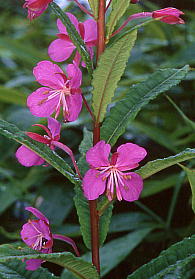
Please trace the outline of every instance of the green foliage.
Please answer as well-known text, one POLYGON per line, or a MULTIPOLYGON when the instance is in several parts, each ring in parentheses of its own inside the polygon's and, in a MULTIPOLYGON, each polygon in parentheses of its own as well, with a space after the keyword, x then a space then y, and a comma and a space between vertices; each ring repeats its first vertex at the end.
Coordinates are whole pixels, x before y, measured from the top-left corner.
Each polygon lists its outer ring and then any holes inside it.
POLYGON ((191 262, 195 259, 195 236, 187 238, 182 241, 175 244, 171 246, 171 247, 164 251, 155 259, 141 267, 132 274, 127 277, 127 279, 153 279, 168 278, 173 279, 178 278, 183 278, 188 270, 185 269, 189 264, 191 262))
POLYGON ((57 17, 61 19, 62 23, 66 26, 68 34, 70 38, 76 47, 79 53, 81 54, 82 58, 86 64, 87 69, 90 75, 92 75, 92 62, 89 54, 86 48, 85 44, 80 36, 77 31, 75 27, 71 22, 69 18, 60 8, 55 2, 51 3, 50 4, 50 5, 53 11, 56 15, 57 17))
POLYGON ((119 20, 123 15, 129 6, 130 3, 129 0, 113 0, 111 6, 111 11, 109 16, 108 19, 106 26, 107 30, 107 34, 106 35, 108 39, 109 39, 113 32, 116 25, 119 20))
POLYGON ((21 259, 40 259, 52 262, 53 263, 57 264, 65 268, 74 274, 76 278, 83 279, 98 279, 99 277, 95 268, 90 264, 79 258, 74 256, 70 253, 62 252, 64 253, 54 253, 48 254, 38 253, 37 251, 27 248, 22 248, 16 245, 12 245, 6 244, 0 246, 0 262, 4 263, 5 262, 9 261, 13 261, 21 259))
POLYGON ((99 3, 98 0, 88 0, 90 6, 93 13, 95 19, 99 18, 98 17, 98 9, 99 11, 98 7, 99 3))
POLYGON ((55 276, 44 268, 39 268, 38 270, 34 271, 29 271, 25 270, 25 264, 20 261, 16 260, 13 261, 15 262, 6 262, 0 263, 0 278, 3 279, 8 279, 6 278, 13 279, 57 279, 60 277, 55 276))
POLYGON ((111 109, 109 117, 105 120, 101 129, 101 137, 109 143, 113 145, 121 134, 123 134, 129 122, 133 120, 141 109, 144 106, 151 100, 158 96, 160 94, 168 90, 172 87, 178 84, 185 76, 189 70, 188 65, 180 69, 170 69, 160 70, 151 75, 146 81, 136 85, 130 88, 128 95, 126 94, 125 98, 120 101, 111 109))
POLYGON ((117 87, 117 84, 121 77, 125 69, 129 54, 131 50, 134 45, 137 35, 137 31, 135 31, 124 37, 111 47, 106 49, 104 53, 102 54, 98 63, 98 66, 94 72, 93 77, 92 83, 93 89, 93 104, 92 104, 94 112, 97 122, 101 122, 103 119, 106 112, 107 105, 110 103, 115 91, 117 87))
POLYGON ((54 152, 52 151, 45 145, 32 140, 23 132, 20 130, 14 125, 2 120, 0 120, 0 134, 4 135, 5 136, 22 144, 30 149, 43 158, 44 160, 55 168, 65 176, 73 183, 75 183, 80 180, 75 176, 75 175, 69 165, 60 157, 54 152))
POLYGON ((26 103, 26 98, 25 94, 19 91, 9 88, 3 87, 5 86, 0 86, 0 102, 3 102, 11 104, 16 104, 24 106, 26 103))
POLYGON ((152 161, 149 162, 138 170, 137 173, 142 176, 143 179, 145 179, 158 172, 169 167, 181 162, 195 158, 195 149, 190 149, 188 148, 182 152, 177 154, 176 155, 161 159, 159 159, 152 161))

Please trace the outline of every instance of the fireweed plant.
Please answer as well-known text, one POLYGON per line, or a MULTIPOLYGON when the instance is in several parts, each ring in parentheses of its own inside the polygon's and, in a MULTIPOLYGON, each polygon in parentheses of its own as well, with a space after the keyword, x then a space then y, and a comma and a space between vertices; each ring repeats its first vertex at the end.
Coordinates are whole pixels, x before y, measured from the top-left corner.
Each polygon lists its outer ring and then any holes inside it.
MULTIPOLYGON (((47 49, 50 60, 41 61, 34 66, 33 73, 40 87, 30 94, 27 99, 27 105, 32 115, 47 119, 47 126, 39 123, 32 126, 42 129, 45 133, 23 132, 13 125, 1 120, 0 125, 0 133, 22 144, 16 151, 16 157, 19 163, 26 167, 40 166, 45 167, 53 166, 75 185, 75 204, 85 245, 92 252, 81 257, 77 246, 73 240, 65 235, 51 233, 50 221, 38 209, 31 206, 25 208, 35 216, 23 225, 20 235, 25 244, 9 245, 2 245, 0 249, 1 258, 5 261, 18 259, 25 262, 27 270, 35 272, 33 278, 54 278, 52 274, 40 268, 43 262, 48 261, 58 264, 68 270, 77 278, 93 279, 103 277, 106 273, 107 265, 102 261, 103 268, 101 268, 99 251, 105 240, 108 232, 113 206, 120 206, 119 202, 133 202, 138 200, 144 186, 144 179, 170 166, 195 157, 195 149, 189 149, 170 157, 151 161, 139 168, 140 163, 151 151, 133 142, 129 142, 115 146, 117 140, 124 132, 129 122, 133 120, 145 104, 181 81, 189 70, 188 66, 178 69, 165 69, 153 74, 152 78, 132 87, 131 94, 116 102, 111 109, 107 109, 112 102, 117 85, 123 75, 129 56, 137 38, 137 31, 151 22, 160 21, 167 25, 184 24, 183 12, 176 8, 170 7, 149 12, 141 12, 129 15, 124 22, 120 21, 131 4, 139 4, 134 0, 109 0, 89 0, 89 10, 78 1, 74 0, 75 4, 87 15, 88 19, 82 22, 73 13, 65 13, 53 0, 26 0, 23 7, 27 9, 30 21, 35 20, 50 7, 57 17, 57 23, 58 33, 47 49), (85 150, 77 163, 71 149, 60 140, 61 128, 78 119, 82 106, 86 108, 90 116, 93 129, 90 131, 85 128, 83 144, 85 150), (88 72, 88 77, 91 81, 91 100, 87 99, 82 91, 82 80, 84 72, 88 72), (70 245, 74 251, 74 255, 67 245, 66 252, 54 252, 54 239, 62 240, 70 245), (56 153, 65 152, 70 158, 75 171, 56 153), (65 68, 58 63, 68 61, 65 68)), ((168 278, 171 272, 188 264, 195 258, 195 239, 193 237, 177 243, 175 247, 171 247, 159 258, 129 275, 128 279, 149 278, 168 278)), ((144 229, 140 241, 134 240, 133 236, 124 240, 126 246, 136 246, 153 229, 144 229)), ((102 249, 101 255, 103 259, 107 248, 106 244, 102 249)), ((180 165, 189 174, 190 169, 180 165)), ((194 197, 192 207, 195 211, 194 197)), ((176 276, 169 278, 181 278, 176 276)))

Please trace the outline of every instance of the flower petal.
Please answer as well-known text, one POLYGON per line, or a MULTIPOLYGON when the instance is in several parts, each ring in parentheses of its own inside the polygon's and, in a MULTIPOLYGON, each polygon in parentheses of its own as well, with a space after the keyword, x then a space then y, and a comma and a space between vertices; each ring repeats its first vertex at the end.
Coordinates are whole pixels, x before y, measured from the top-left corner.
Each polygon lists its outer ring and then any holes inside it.
POLYGON ((84 196, 89 200, 93 200, 97 199, 100 195, 104 193, 106 185, 106 180, 103 180, 101 175, 99 171, 92 169, 91 169, 87 171, 83 179, 83 186, 84 196))
POLYGON ((92 19, 89 19, 83 22, 83 23, 85 31, 84 36, 84 40, 87 45, 90 44, 90 46, 95 46, 97 41, 97 25, 96 21, 92 19))
POLYGON ((71 55, 74 49, 76 49, 76 47, 72 44, 74 43, 64 40, 60 39, 56 39, 50 44, 48 50, 48 54, 53 61, 60 62, 67 60, 71 55))
POLYGON ((123 177, 124 186, 122 186, 119 182, 119 186, 123 199, 130 202, 137 200, 139 200, 138 199, 143 188, 143 181, 140 175, 137 174, 132 172, 128 172, 130 173, 126 173, 125 176, 126 178, 123 177), (130 178, 127 177, 130 176, 130 178))
POLYGON ((93 167, 109 166, 110 164, 108 158, 108 157, 110 153, 111 148, 110 144, 106 144, 106 142, 102 140, 101 140, 93 147, 88 150, 86 154, 86 161, 93 167))
POLYGON ((27 260, 26 263, 26 269, 29 270, 33 271, 39 268, 44 261, 43 260, 35 259, 29 259, 31 260, 27 260))
POLYGON ((69 114, 66 114, 65 119, 66 120, 71 122, 76 120, 77 119, 82 108, 82 95, 78 93, 74 93, 76 94, 71 94, 71 96, 66 96, 66 100, 69 111, 69 114))
POLYGON ((48 217, 46 217, 37 209, 33 207, 25 207, 25 211, 26 210, 30 212, 39 219, 44 221, 49 224, 49 220, 46 218, 48 217))
POLYGON ((59 66, 49 61, 42 61, 38 63, 36 67, 34 67, 33 72, 34 75, 36 79, 41 85, 50 87, 54 89, 59 89, 63 87, 64 85, 64 80, 62 76, 61 75, 57 75, 57 73, 63 73, 63 72, 59 66))
MULTIPOLYGON (((71 22, 75 27, 78 32, 79 32, 79 27, 78 29, 79 23, 79 22, 76 17, 72 14, 67 12, 66 14, 69 18, 71 22)), ((59 32, 64 34, 68 35, 66 28, 63 23, 62 23, 60 19, 57 19, 57 25, 59 32)))
POLYGON ((58 137, 58 141, 60 137, 60 135, 61 126, 60 122, 59 122, 53 118, 49 117, 48 120, 48 127, 51 132, 52 136, 52 138, 58 137))
POLYGON ((131 143, 126 143, 117 148, 118 157, 116 162, 116 166, 117 166, 119 170, 124 171, 132 169, 136 167, 137 167, 139 162, 144 159, 147 154, 146 150, 143 148, 135 144, 131 143))
POLYGON ((76 63, 74 64, 68 64, 67 68, 66 69, 67 74, 69 79, 70 79, 70 87, 73 88, 77 88, 81 86, 82 80, 82 73, 78 66, 77 67, 76 63))
POLYGON ((41 117, 49 117, 55 110, 59 100, 59 96, 57 96, 49 100, 46 99, 53 93, 49 92, 52 90, 49 88, 45 87, 41 87, 29 95, 27 99, 27 105, 33 115, 41 117))
POLYGON ((16 152, 16 158, 18 159, 19 163, 23 165, 24 166, 29 167, 37 165, 42 165, 45 161, 35 153, 33 151, 22 145, 22 146, 19 147, 16 152))

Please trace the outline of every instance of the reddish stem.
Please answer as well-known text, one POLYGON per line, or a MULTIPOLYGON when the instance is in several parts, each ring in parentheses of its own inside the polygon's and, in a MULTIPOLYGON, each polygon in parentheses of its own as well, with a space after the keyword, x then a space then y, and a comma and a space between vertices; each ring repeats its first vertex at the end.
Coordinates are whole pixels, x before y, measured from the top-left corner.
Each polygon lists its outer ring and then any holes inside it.
POLYGON ((106 8, 106 12, 107 11, 111 4, 112 0, 110 0, 106 8))
POLYGON ((73 0, 83 12, 87 14, 92 17, 94 17, 94 15, 87 10, 83 5, 78 2, 78 0, 73 0))
POLYGON ((99 0, 99 11, 97 24, 98 26, 98 35, 97 52, 97 62, 100 56, 103 52, 105 48, 105 11, 105 0, 99 0))
POLYGON ((95 118, 91 109, 84 95, 82 94, 83 101, 85 106, 86 106, 86 108, 90 114, 92 118, 93 121, 95 121, 95 118))

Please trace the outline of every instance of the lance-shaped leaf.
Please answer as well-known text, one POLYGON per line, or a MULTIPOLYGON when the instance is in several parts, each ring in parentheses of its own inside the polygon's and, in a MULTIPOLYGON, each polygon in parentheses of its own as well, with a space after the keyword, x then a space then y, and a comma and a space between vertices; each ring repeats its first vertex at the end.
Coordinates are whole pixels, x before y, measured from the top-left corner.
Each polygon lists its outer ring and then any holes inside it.
POLYGON ((92 73, 92 61, 86 47, 84 42, 81 37, 78 33, 75 27, 71 22, 69 18, 58 5, 54 2, 50 4, 50 5, 53 11, 56 15, 62 22, 66 27, 68 34, 70 38, 76 47, 79 53, 81 54, 82 58, 86 64, 87 69, 91 77, 92 73))
POLYGON ((93 104, 92 104, 94 112, 95 117, 97 122, 101 122, 103 120, 106 110, 108 104, 110 104, 112 98, 117 87, 117 84, 121 77, 125 69, 126 64, 131 50, 134 45, 137 35, 137 31, 134 31, 129 34, 125 36, 116 43, 110 47, 106 49, 104 53, 102 54, 98 63, 98 66, 94 72, 93 77, 92 83, 93 87, 93 104))
POLYGON ((95 268, 91 264, 84 261, 83 259, 76 257, 72 254, 68 252, 56 253, 46 254, 40 253, 36 251, 29 248, 26 248, 18 247, 14 245, 5 244, 0 246, 0 262, 3 262, 12 261, 26 259, 24 260, 33 259, 40 259, 54 263, 59 265, 65 268, 75 275, 75 277, 81 279, 97 279, 100 277, 99 276, 95 268))
POLYGON ((127 279, 163 279, 167 278, 173 279, 180 278, 184 278, 186 271, 186 267, 188 271, 188 268, 190 263, 195 260, 195 234, 194 236, 184 239, 184 240, 173 245, 166 250, 161 253, 157 258, 146 264, 141 267, 132 274, 127 277, 127 279))
POLYGON ((93 13, 95 19, 99 18, 98 17, 98 13, 99 7, 98 9, 99 1, 97 0, 88 0, 90 7, 93 13))
POLYGON ((192 209, 194 212, 195 214, 195 169, 190 169, 186 167, 185 167, 182 165, 180 165, 186 173, 190 184, 192 195, 192 209))
POLYGON ((130 2, 129 0, 113 0, 112 3, 112 9, 108 18, 108 21, 106 25, 107 31, 107 36, 108 40, 112 34, 113 31, 118 21, 123 15, 129 6, 130 2))
POLYGON ((43 268, 39 268, 38 270, 34 271, 27 271, 25 268, 25 263, 20 262, 22 261, 14 260, 14 262, 8 262, 0 263, 0 278, 3 279, 46 279, 58 279, 60 278, 53 275, 55 274, 50 273, 47 269, 43 268))
POLYGON ((143 82, 131 87, 128 93, 124 99, 120 101, 111 109, 109 117, 105 120, 101 129, 101 137, 105 140, 112 145, 114 145, 120 135, 124 133, 125 129, 129 123, 129 121, 133 120, 141 109, 153 99, 157 97, 160 94, 168 90, 172 87, 178 84, 185 76, 189 70, 189 66, 188 65, 180 69, 167 69, 159 70, 151 75, 147 80, 143 82))
POLYGON ((195 158, 195 149, 192 149, 188 148, 182 152, 170 157, 159 159, 152 161, 149 162, 138 170, 135 172, 142 176, 143 179, 145 179, 158 172, 169 167, 181 162, 195 158))
POLYGON ((1 134, 11 139, 20 143, 33 151, 45 160, 45 161, 56 169, 66 177, 73 183, 77 183, 79 180, 77 176, 74 173, 70 166, 59 156, 53 151, 44 144, 31 140, 25 133, 20 130, 14 125, 7 122, 3 120, 0 120, 0 134, 1 134))

